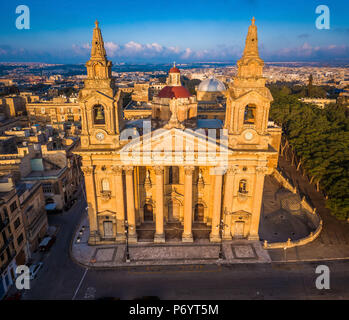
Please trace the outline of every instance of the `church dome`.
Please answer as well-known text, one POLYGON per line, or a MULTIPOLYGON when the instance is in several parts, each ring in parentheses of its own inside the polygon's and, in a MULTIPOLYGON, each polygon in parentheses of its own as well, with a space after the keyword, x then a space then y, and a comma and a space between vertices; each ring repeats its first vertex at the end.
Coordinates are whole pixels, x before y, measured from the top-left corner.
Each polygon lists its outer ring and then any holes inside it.
POLYGON ((225 91, 226 89, 225 85, 222 82, 215 78, 210 78, 205 80, 200 83, 197 90, 199 91, 208 92, 218 92, 225 91))
POLYGON ((171 98, 169 99, 176 98, 188 98, 191 96, 189 92, 185 87, 181 86, 166 86, 158 93, 158 97, 161 98, 171 98))
POLYGON ((180 73, 180 70, 175 66, 174 66, 170 69, 169 73, 180 73))

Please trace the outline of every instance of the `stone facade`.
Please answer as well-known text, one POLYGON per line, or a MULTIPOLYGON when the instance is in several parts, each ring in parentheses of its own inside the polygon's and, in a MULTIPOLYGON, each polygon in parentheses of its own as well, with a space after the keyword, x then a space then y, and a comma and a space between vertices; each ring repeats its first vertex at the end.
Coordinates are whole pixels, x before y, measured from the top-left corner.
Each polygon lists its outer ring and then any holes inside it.
POLYGON ((154 243, 166 242, 166 229, 168 224, 176 223, 182 228, 182 242, 193 242, 193 223, 200 223, 211 230, 209 238, 213 242, 219 242, 223 239, 242 238, 253 240, 259 239, 258 234, 264 179, 265 175, 272 173, 278 162, 278 149, 282 129, 268 124, 268 114, 272 96, 266 87, 262 72, 264 64, 258 54, 257 29, 253 20, 249 28, 243 57, 238 62, 239 72, 233 83, 226 91, 227 101, 224 125, 220 126, 218 120, 212 128, 212 120, 197 120, 197 99, 181 88, 179 71, 175 66, 170 70, 167 84, 155 98, 152 115, 149 119, 143 119, 141 127, 123 119, 118 92, 111 77, 111 64, 106 57, 102 36, 97 22, 93 34, 91 58, 87 63, 88 76, 79 95, 82 119, 81 145, 76 151, 82 158, 82 167, 85 177, 90 233, 89 244, 98 244, 125 241, 125 225, 128 226, 129 242, 138 242, 137 229, 145 223, 154 228, 154 243))

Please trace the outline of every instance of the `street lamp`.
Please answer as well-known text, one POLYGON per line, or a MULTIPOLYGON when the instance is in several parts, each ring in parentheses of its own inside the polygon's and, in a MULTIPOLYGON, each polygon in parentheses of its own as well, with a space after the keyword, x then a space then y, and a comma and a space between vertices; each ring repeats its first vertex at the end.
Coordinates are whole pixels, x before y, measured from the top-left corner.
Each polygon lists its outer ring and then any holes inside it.
POLYGON ((220 221, 219 225, 215 226, 218 228, 219 228, 219 232, 221 240, 220 243, 219 260, 223 260, 224 259, 223 244, 223 231, 225 227, 229 227, 227 226, 229 225, 225 224, 224 220, 227 215, 231 215, 232 213, 233 212, 228 212, 226 208, 224 210, 223 216, 220 221))
POLYGON ((219 232, 221 240, 220 243, 219 260, 223 260, 224 259, 223 246, 223 228, 228 225, 225 224, 223 219, 221 219, 220 224, 216 227, 219 228, 219 232))
POLYGON ((129 229, 129 225, 127 220, 125 220, 124 224, 125 228, 126 240, 126 261, 128 264, 131 260, 130 259, 129 250, 128 241, 129 229))

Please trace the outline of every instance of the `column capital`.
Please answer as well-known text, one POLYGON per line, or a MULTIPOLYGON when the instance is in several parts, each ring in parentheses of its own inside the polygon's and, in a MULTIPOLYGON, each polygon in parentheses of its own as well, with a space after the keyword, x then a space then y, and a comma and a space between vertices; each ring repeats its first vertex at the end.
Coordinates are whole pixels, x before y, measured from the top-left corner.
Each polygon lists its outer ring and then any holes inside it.
POLYGON ((132 166, 125 166, 124 168, 126 175, 131 175, 133 172, 134 167, 132 166))
POLYGON ((154 170, 156 175, 162 175, 164 172, 164 167, 162 166, 154 166, 154 170))
POLYGON ((118 176, 122 175, 123 170, 122 166, 112 166, 111 169, 114 174, 118 176))
POLYGON ((94 170, 94 167, 93 166, 89 167, 87 167, 83 166, 82 168, 81 166, 81 169, 85 176, 87 175, 88 176, 92 175, 94 170))
POLYGON ((235 166, 229 166, 227 170, 227 174, 231 175, 235 175, 238 171, 239 170, 237 165, 233 165, 235 166))
POLYGON ((193 166, 185 166, 184 169, 185 175, 192 175, 195 169, 195 167, 193 166))
POLYGON ((257 165, 256 170, 257 175, 265 175, 267 173, 268 169, 267 167, 262 166, 258 166, 257 165))

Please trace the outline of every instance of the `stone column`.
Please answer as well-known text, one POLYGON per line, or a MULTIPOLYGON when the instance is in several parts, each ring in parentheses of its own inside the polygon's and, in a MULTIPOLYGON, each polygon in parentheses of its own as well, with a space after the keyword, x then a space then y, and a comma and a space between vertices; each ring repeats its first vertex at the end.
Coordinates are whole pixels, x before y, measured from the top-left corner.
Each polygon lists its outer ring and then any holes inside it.
POLYGON ((233 194, 235 175, 236 174, 238 169, 237 166, 230 166, 227 171, 226 176, 224 187, 223 213, 224 217, 223 217, 225 225, 223 231, 223 239, 226 240, 230 240, 232 239, 231 232, 231 226, 233 207, 233 194))
POLYGON ((193 175, 194 167, 190 166, 185 166, 187 167, 184 167, 185 176, 184 187, 184 230, 182 236, 182 241, 185 242, 193 242, 192 230, 193 210, 193 175))
POLYGON ((91 245, 93 245, 100 241, 100 237, 98 228, 97 213, 97 207, 96 194, 94 176, 94 167, 92 166, 90 167, 83 167, 81 168, 84 174, 85 180, 86 199, 87 203, 89 221, 90 229, 90 233, 88 243, 91 245))
POLYGON ((259 240, 259 233, 258 235, 259 228, 260 214, 262 201, 264 182, 264 178, 267 171, 267 167, 256 167, 256 176, 254 189, 253 200, 252 214, 251 221, 250 230, 248 238, 248 240, 259 240))
POLYGON ((116 236, 116 240, 119 241, 125 241, 125 230, 124 226, 125 216, 125 211, 124 196, 125 192, 124 190, 123 175, 123 171, 121 166, 114 166, 113 165, 112 170, 114 174, 115 184, 115 197, 116 219, 117 223, 116 228, 117 232, 116 236))
POLYGON ((161 166, 155 166, 154 169, 156 177, 155 193, 156 205, 156 213, 155 211, 156 219, 156 230, 154 238, 154 242, 157 243, 164 243, 165 241, 164 226, 164 168, 161 166))
POLYGON ((221 216, 221 211, 222 189, 222 184, 223 176, 222 172, 221 172, 217 170, 215 173, 214 186, 213 193, 213 205, 212 220, 212 224, 210 236, 210 241, 213 242, 220 242, 221 238, 219 232, 219 227, 221 216))
POLYGON ((136 224, 135 212, 134 195, 133 170, 133 166, 127 166, 126 168, 125 166, 126 182, 126 188, 127 210, 127 219, 129 227, 128 232, 129 243, 137 243, 136 224))

